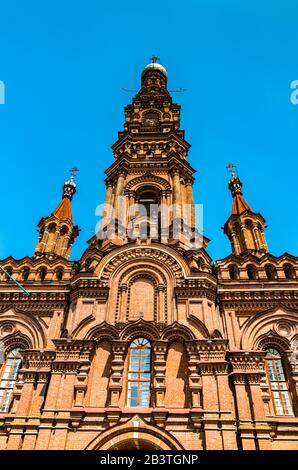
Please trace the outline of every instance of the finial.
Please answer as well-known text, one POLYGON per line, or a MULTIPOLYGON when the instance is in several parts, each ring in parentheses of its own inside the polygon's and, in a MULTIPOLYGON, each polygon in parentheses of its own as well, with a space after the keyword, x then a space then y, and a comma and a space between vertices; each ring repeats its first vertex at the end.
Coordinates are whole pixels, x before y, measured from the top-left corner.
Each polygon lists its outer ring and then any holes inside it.
POLYGON ((232 178, 236 176, 236 173, 234 169, 236 168, 236 165, 232 164, 234 163, 229 163, 226 167, 228 172, 230 172, 232 178))
POLYGON ((228 185, 233 197, 237 196, 235 195, 237 194, 241 194, 242 196, 242 183, 240 179, 236 174, 235 170, 236 166, 232 163, 229 163, 226 167, 228 172, 230 172, 230 177, 228 185))
POLYGON ((154 55, 150 58, 151 62, 152 63, 157 63, 160 59, 156 56, 154 55))
POLYGON ((75 176, 76 178, 76 174, 80 171, 78 168, 74 166, 74 167, 69 170, 70 174, 70 179, 73 183, 75 176))
POLYGON ((70 178, 67 182, 66 180, 63 187, 63 198, 68 198, 71 200, 76 191, 76 185, 74 181, 74 179, 76 175, 79 170, 77 167, 74 167, 69 170, 70 174, 70 178))

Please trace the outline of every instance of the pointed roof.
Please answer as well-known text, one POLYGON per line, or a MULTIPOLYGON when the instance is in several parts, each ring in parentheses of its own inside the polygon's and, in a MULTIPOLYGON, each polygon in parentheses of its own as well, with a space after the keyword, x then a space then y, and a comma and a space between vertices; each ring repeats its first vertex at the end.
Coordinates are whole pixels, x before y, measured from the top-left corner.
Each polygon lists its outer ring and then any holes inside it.
POLYGON ((72 221, 72 217, 71 202, 72 198, 76 191, 76 185, 74 181, 75 173, 80 170, 76 168, 70 169, 71 175, 70 179, 65 182, 63 186, 63 195, 61 201, 54 211, 53 214, 61 221, 67 220, 72 221))
POLYGON ((236 194, 234 197, 232 208, 232 215, 239 215, 248 210, 251 211, 252 211, 250 207, 241 194, 236 194))
POLYGON ((61 221, 68 220, 72 221, 72 213, 71 208, 70 199, 66 197, 63 197, 63 198, 55 210, 54 209, 53 215, 54 215, 61 221))

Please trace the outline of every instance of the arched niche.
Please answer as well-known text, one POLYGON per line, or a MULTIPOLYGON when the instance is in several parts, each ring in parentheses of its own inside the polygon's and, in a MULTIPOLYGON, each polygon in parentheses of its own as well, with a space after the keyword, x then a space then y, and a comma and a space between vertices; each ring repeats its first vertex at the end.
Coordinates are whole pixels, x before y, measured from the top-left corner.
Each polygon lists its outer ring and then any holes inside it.
POLYGON ((6 311, 0 312, 0 335, 3 342, 7 336, 15 334, 22 335, 29 339, 30 348, 37 349, 45 347, 47 342, 45 332, 46 326, 42 319, 38 319, 29 312, 22 311, 16 308, 9 307, 6 311))
POLYGON ((260 312, 249 319, 244 323, 242 331, 240 345, 241 349, 249 350, 257 347, 259 339, 263 337, 271 331, 278 337, 289 344, 292 339, 298 332, 298 324, 297 313, 289 310, 285 306, 280 306, 273 310, 268 310, 264 312, 260 312))

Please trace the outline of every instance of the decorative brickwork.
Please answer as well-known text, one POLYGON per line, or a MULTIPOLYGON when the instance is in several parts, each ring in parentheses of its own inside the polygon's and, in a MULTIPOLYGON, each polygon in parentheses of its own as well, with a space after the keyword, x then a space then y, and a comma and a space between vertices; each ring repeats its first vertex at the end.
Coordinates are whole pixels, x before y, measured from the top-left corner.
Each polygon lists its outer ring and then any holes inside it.
POLYGON ((72 221, 71 200, 76 190, 74 175, 64 184, 62 201, 50 216, 42 219, 38 225, 39 239, 33 256, 17 260, 12 257, 2 260, 1 266, 31 293, 29 297, 16 286, 4 272, 0 274, 0 343, 2 351, 0 377, 0 449, 85 449, 89 450, 122 449, 174 450, 298 449, 298 259, 288 254, 276 257, 269 253, 264 233, 265 222, 261 214, 254 213, 242 195, 242 182, 234 173, 228 183, 233 199, 232 212, 223 229, 231 241, 232 254, 213 263, 206 251, 208 239, 200 234, 196 227, 193 193, 194 172, 187 160, 189 146, 180 127, 180 107, 173 102, 167 87, 167 71, 156 61, 146 66, 142 74, 141 89, 125 109, 125 125, 112 149, 116 160, 106 171, 106 195, 102 221, 98 233, 89 240, 87 249, 79 261, 68 261, 78 230, 72 221), (157 207, 153 213, 147 211, 150 204, 157 207))

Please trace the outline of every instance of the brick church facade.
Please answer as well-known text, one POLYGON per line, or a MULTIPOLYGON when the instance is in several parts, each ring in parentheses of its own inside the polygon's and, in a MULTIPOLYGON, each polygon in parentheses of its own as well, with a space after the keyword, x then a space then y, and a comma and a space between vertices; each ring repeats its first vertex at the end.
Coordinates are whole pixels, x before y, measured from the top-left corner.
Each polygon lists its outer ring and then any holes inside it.
POLYGON ((50 216, 42 218, 38 226, 39 237, 33 256, 16 260, 11 256, 1 261, 0 288, 0 342, 2 350, 0 380, 0 449, 86 449, 90 450, 123 449, 173 450, 298 449, 298 258, 287 253, 277 258, 269 252, 264 233, 265 219, 248 205, 242 193, 242 181, 232 172, 229 185, 233 201, 231 215, 223 228, 231 243, 231 255, 213 263, 206 251, 208 239, 197 231, 193 194, 194 170, 187 161, 189 146, 180 127, 180 107, 173 102, 167 87, 167 72, 155 59, 143 69, 140 90, 125 109, 125 125, 113 147, 114 162, 106 171, 106 196, 103 215, 98 231, 88 242, 88 247, 79 261, 69 261, 71 249, 79 231, 72 218, 71 201, 76 189, 73 175, 64 185, 62 201, 50 216), (14 283, 15 279, 29 292, 29 296, 14 283))

